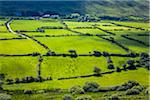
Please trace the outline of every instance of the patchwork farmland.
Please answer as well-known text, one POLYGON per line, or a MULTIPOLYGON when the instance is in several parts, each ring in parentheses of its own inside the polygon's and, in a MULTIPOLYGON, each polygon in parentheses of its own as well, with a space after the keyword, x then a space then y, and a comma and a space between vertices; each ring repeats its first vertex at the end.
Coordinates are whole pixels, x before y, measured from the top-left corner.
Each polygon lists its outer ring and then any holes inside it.
MULTIPOLYGON (((74 86, 77 85, 83 86, 86 82, 95 82, 104 87, 109 87, 119 85, 130 80, 133 80, 137 82, 147 88, 149 84, 149 53, 149 24, 141 22, 127 22, 112 21, 86 22, 78 22, 71 20, 65 20, 60 18, 56 19, 45 18, 38 20, 31 20, 23 18, 22 19, 16 18, 6 18, 0 20, 0 77, 2 81, 2 86, 4 91, 10 93, 18 91, 23 91, 27 90, 34 91, 45 90, 49 91, 53 90, 56 91, 60 89, 65 90, 74 86)), ((29 98, 21 95, 14 95, 13 98, 14 100, 18 98, 22 99, 24 97, 29 98)), ((60 93, 62 94, 57 94, 57 99, 62 99, 61 98, 64 93, 60 93)), ((140 97, 146 100, 147 96, 141 94, 140 97)), ((93 97, 97 100, 98 96, 93 93, 93 97)))

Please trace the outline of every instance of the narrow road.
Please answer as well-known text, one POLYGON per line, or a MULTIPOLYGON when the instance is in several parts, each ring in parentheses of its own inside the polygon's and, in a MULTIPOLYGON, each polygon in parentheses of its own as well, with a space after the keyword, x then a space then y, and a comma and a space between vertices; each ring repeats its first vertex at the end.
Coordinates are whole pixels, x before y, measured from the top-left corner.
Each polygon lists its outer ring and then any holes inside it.
POLYGON ((30 38, 19 33, 14 32, 11 28, 10 25, 13 20, 13 18, 10 19, 10 20, 5 23, 6 27, 9 32, 14 34, 17 35, 18 35, 24 38, 30 39, 30 38))
POLYGON ((20 36, 27 39, 30 39, 37 43, 49 52, 50 51, 52 51, 47 47, 49 46, 47 46, 34 38, 25 34, 13 31, 10 26, 11 22, 15 19, 12 18, 5 23, 5 24, 8 31, 12 33, 20 36))

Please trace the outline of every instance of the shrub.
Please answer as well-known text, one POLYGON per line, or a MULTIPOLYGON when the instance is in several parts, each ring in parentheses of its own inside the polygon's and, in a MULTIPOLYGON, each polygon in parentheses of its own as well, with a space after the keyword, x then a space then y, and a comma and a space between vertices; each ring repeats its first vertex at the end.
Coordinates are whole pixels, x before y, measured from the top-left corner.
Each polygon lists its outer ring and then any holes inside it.
POLYGON ((44 90, 40 90, 36 91, 36 93, 41 94, 47 92, 44 90))
POLYGON ((67 94, 65 94, 62 99, 65 100, 72 100, 72 96, 67 94))
POLYGON ((126 95, 136 95, 140 94, 140 91, 137 89, 129 89, 126 91, 126 95))
POLYGON ((118 66, 116 69, 116 72, 121 72, 121 70, 118 66))
POLYGON ((144 87, 140 85, 139 86, 135 86, 131 88, 134 89, 136 89, 140 91, 141 93, 143 91, 144 87))
POLYGON ((80 96, 75 99, 77 100, 92 100, 92 97, 88 95, 83 95, 85 96, 80 96))
POLYGON ((84 86, 83 87, 84 91, 87 92, 98 92, 99 90, 99 85, 95 82, 86 82, 84 86))
POLYGON ((146 94, 150 95, 150 87, 148 87, 145 91, 146 94))
POLYGON ((108 69, 114 69, 115 68, 113 64, 109 64, 108 67, 108 69))
POLYGON ((141 85, 137 82, 132 80, 129 80, 128 83, 130 83, 134 86, 136 86, 141 85))
POLYGON ((0 93, 0 100, 11 100, 11 95, 6 94, 2 93, 1 95, 0 93))
POLYGON ((117 91, 124 91, 130 88, 127 86, 119 86, 117 89, 117 91))
POLYGON ((118 95, 114 94, 110 96, 109 99, 110 100, 119 100, 119 99, 118 95))
POLYGON ((70 93, 75 94, 84 94, 84 90, 79 86, 74 86, 70 88, 69 91, 70 93))
POLYGON ((24 94, 32 94, 32 91, 30 90, 24 90, 24 94))
POLYGON ((97 67, 94 67, 93 73, 94 72, 96 74, 101 75, 101 69, 97 67))

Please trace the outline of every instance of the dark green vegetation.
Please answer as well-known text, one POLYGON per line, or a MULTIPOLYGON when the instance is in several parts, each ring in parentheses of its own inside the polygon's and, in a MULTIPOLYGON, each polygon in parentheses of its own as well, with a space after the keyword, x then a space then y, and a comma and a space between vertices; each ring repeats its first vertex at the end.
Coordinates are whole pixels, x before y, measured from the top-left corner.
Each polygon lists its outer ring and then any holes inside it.
POLYGON ((0 2, 1 10, 0 15, 16 15, 20 16, 22 15, 24 16, 39 15, 43 13, 47 13, 63 15, 69 14, 77 12, 81 14, 87 14, 99 16, 113 16, 117 17, 128 16, 128 18, 141 20, 141 17, 148 17, 149 15, 148 11, 149 7, 149 5, 148 7, 149 1, 147 0, 119 0, 96 0, 98 1, 84 0, 76 1, 72 0, 74 1, 48 1, 44 2, 40 1, 37 2, 33 1, 28 2, 24 1, 6 1, 0 2))

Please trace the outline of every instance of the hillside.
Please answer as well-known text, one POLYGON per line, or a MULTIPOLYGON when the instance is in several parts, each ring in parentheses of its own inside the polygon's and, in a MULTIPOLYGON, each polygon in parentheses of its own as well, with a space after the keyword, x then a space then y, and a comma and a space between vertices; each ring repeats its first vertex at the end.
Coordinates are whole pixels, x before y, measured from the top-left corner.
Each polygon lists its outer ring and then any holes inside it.
POLYGON ((34 15, 39 15, 47 12, 50 13, 55 13, 59 14, 64 15, 76 12, 78 12, 81 14, 89 14, 101 16, 128 16, 132 15, 139 16, 149 16, 148 13, 148 0, 129 0, 123 1, 113 0, 97 1, 85 0, 83 1, 44 1, 45 2, 39 1, 17 1, 0 1, 0 15, 21 15, 25 16, 34 15))

